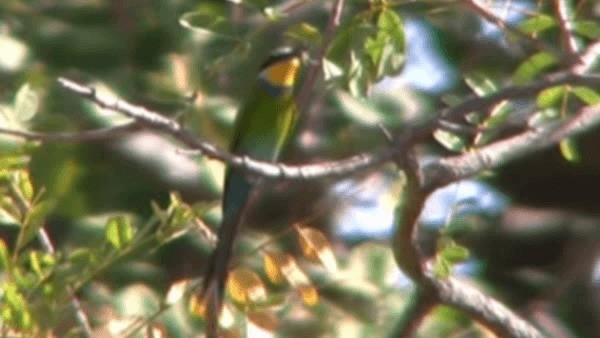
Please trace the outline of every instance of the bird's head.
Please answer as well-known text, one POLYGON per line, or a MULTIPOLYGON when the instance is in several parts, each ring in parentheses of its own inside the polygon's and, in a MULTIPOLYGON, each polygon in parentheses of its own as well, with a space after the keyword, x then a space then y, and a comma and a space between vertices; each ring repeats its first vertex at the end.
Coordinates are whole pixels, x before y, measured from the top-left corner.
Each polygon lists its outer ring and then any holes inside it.
POLYGON ((302 53, 300 50, 287 47, 276 49, 263 64, 260 69, 259 77, 261 81, 269 87, 279 92, 291 92, 297 81, 302 64, 302 53))

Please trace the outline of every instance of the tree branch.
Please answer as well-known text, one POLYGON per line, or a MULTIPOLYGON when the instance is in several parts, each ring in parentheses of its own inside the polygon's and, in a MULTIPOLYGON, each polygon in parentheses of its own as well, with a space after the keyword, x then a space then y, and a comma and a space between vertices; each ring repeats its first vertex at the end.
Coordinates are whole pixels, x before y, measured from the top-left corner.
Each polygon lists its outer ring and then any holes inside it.
POLYGON ((444 304, 455 307, 464 311, 490 329, 499 337, 528 337, 535 338, 544 336, 537 329, 514 313, 507 307, 493 298, 485 295, 473 286, 452 277, 441 279, 435 274, 431 262, 427 262, 425 269, 425 275, 427 283, 427 287, 433 288, 439 300, 444 304))
POLYGON ((451 182, 474 176, 484 170, 495 168, 516 159, 554 145, 566 137, 577 135, 596 127, 600 124, 600 105, 586 107, 573 117, 563 122, 558 122, 534 130, 530 130, 510 138, 499 141, 473 151, 456 156, 438 159, 426 164, 423 168, 423 186, 427 189, 443 186, 451 182))
MULTIPOLYGON (((444 109, 440 112, 438 118, 410 129, 399 135, 393 145, 372 152, 359 154, 342 160, 311 164, 299 165, 292 165, 259 161, 246 156, 237 156, 219 148, 184 129, 179 123, 158 113, 119 99, 98 94, 92 87, 82 85, 64 78, 59 78, 58 82, 66 89, 79 95, 97 104, 101 107, 119 112, 136 120, 138 124, 153 130, 167 133, 179 141, 193 149, 197 149, 205 156, 225 162, 233 168, 242 172, 271 179, 303 180, 318 179, 328 177, 341 178, 355 173, 373 168, 390 161, 399 153, 403 152, 410 145, 428 138, 438 126, 438 119, 454 121, 473 111, 484 110, 500 101, 526 97, 530 96, 546 88, 564 84, 600 86, 600 75, 580 75, 569 72, 552 73, 525 86, 511 86, 485 97, 472 96, 459 105, 444 109)), ((57 141, 62 137, 67 141, 72 136, 56 136, 57 141)), ((26 133, 28 138, 35 139, 35 133, 26 133)), ((38 137, 50 139, 48 135, 38 137)), ((109 131, 97 132, 101 135, 109 131)), ((11 131, 11 134, 24 133, 11 131)))

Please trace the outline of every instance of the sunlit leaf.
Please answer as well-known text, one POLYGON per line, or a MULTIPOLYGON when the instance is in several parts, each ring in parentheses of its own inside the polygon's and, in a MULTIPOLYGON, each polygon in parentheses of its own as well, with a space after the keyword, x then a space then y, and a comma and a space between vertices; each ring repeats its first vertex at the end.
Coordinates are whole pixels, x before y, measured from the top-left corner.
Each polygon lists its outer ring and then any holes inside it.
POLYGON ((29 253, 29 260, 32 271, 39 277, 37 278, 43 278, 47 271, 55 265, 55 261, 54 257, 50 254, 41 252, 34 250, 29 253))
POLYGON ((326 58, 325 57, 322 61, 323 73, 324 79, 327 81, 341 76, 344 74, 344 70, 336 64, 326 58))
POLYGON ((468 249, 458 244, 451 238, 446 236, 441 236, 437 242, 437 251, 433 268, 434 272, 438 278, 445 278, 449 276, 452 265, 463 262, 468 259, 469 255, 468 249))
POLYGON ((0 195, 0 224, 7 225, 18 225, 20 222, 22 216, 19 208, 14 200, 11 196, 5 195, 4 196, 0 195))
MULTIPOLYGON (((112 318, 106 323, 104 327, 101 327, 95 330, 94 336, 102 337, 101 336, 118 337, 129 336, 133 328, 137 328, 139 324, 143 321, 143 318, 135 317, 125 317, 123 318, 112 318)), ((138 330, 145 333, 144 337, 162 338, 167 337, 166 329, 162 326, 157 324, 149 323, 138 330)))
POLYGON ((565 95, 568 95, 568 88, 565 86, 556 86, 554 87, 546 88, 539 93, 536 100, 538 107, 542 108, 546 108, 555 107, 559 106, 563 99, 565 95))
POLYGON ((599 104, 600 102, 600 94, 595 90, 589 87, 583 86, 572 87, 572 91, 575 96, 585 103, 591 105, 599 104))
POLYGON ((24 84, 19 90, 16 95, 14 103, 14 112, 17 118, 21 123, 29 121, 36 114, 38 110, 39 104, 39 98, 37 93, 31 88, 29 84, 24 84))
POLYGON ((281 283, 285 278, 292 287, 297 287, 309 285, 310 281, 308 277, 300 267, 294 257, 288 254, 273 252, 269 252, 264 255, 265 267, 265 271, 270 281, 276 284, 281 283))
POLYGON ((267 298, 267 291, 263 282, 255 272, 251 270, 242 268, 239 268, 229 272, 227 287, 228 292, 232 299, 239 304, 248 305, 265 302, 267 298))
POLYGON ((577 163, 581 161, 581 153, 579 147, 577 143, 574 139, 569 137, 564 139, 559 143, 559 147, 562 155, 568 162, 577 163))
POLYGON ((6 270, 10 267, 9 252, 8 248, 4 240, 0 239, 0 271, 6 270))
POLYGON ((108 242, 115 248, 119 250, 123 249, 133 240, 134 234, 134 229, 129 218, 124 216, 117 216, 109 219, 106 225, 105 236, 108 242))
POLYGON ((351 94, 356 97, 365 97, 367 94, 371 85, 369 79, 367 70, 365 67, 365 61, 358 57, 353 50, 351 53, 351 58, 349 70, 347 73, 348 83, 348 88, 351 94))
POLYGON ((204 318, 206 313, 206 304, 200 296, 196 294, 191 296, 189 301, 188 308, 189 312, 201 318, 204 318))
POLYGON ((16 178, 17 184, 21 193, 28 201, 32 200, 34 195, 34 191, 33 184, 32 184, 29 172, 25 170, 22 170, 17 172, 16 178))
POLYGON ((262 311, 251 312, 246 314, 247 318, 247 331, 246 333, 248 337, 270 337, 274 336, 280 324, 278 317, 271 311, 264 310, 262 311))
POLYGON ((268 252, 263 255, 264 261, 264 269, 267 276, 270 281, 275 284, 281 284, 285 280, 283 275, 281 271, 283 267, 289 264, 289 259, 290 255, 279 253, 274 253, 268 252))
POLYGON ((263 10, 264 15, 270 20, 273 21, 278 21, 284 18, 286 15, 280 11, 278 7, 268 6, 270 7, 265 7, 263 10))
POLYGON ((190 279, 183 279, 173 283, 169 288, 166 295, 164 300, 165 304, 169 305, 173 305, 181 300, 188 291, 189 293, 192 283, 190 279))
POLYGON ((474 91, 476 95, 480 97, 484 97, 493 93, 500 89, 500 84, 484 74, 479 72, 474 72, 464 76, 464 80, 467 85, 474 91))
POLYGON ((555 121, 560 118, 560 111, 556 108, 546 108, 541 111, 533 116, 529 120, 529 125, 533 127, 542 126, 549 122, 555 121))
POLYGON ((222 38, 231 39, 237 39, 237 35, 242 31, 236 29, 236 24, 229 18, 229 10, 225 3, 202 3, 196 11, 184 13, 179 19, 179 23, 184 27, 199 34, 210 35, 214 35, 222 38))
POLYGON ((314 306, 318 304, 319 298, 319 294, 316 288, 312 285, 306 285, 304 286, 300 286, 298 289, 299 294, 304 304, 305 304, 309 306, 314 306))
POLYGON ((0 301, 3 306, 0 315, 2 316, 3 322, 8 323, 15 329, 25 331, 30 330, 33 326, 33 319, 27 305, 25 298, 19 290, 19 288, 16 284, 8 282, 4 282, 1 287, 2 293, 0 296, 0 301))
POLYGON ((447 149, 456 152, 462 152, 467 149, 467 145, 465 140, 461 137, 455 134, 445 130, 441 129, 434 130, 433 136, 439 143, 447 149))
POLYGON ((365 98, 357 98, 342 91, 337 91, 335 94, 336 100, 342 109, 340 110, 350 117, 354 121, 364 125, 376 125, 382 122, 381 115, 367 102, 365 98))
POLYGON ((525 33, 536 33, 541 32, 548 29, 556 26, 557 24, 556 19, 552 16, 544 14, 538 14, 523 21, 519 26, 520 30, 525 33))
POLYGON ((573 30, 580 35, 586 37, 590 39, 596 39, 600 38, 600 22, 597 20, 580 20, 573 22, 573 30))
POLYGON ((5 34, 0 33, 0 49, 3 53, 0 53, 0 70, 4 70, 10 72, 14 72, 20 70, 26 63, 27 57, 29 53, 29 49, 27 44, 23 42, 5 34))
POLYGON ((374 67, 372 72, 376 81, 384 76, 389 76, 396 75, 401 71, 404 60, 404 34, 403 25, 401 20, 397 13, 388 9, 381 11, 378 17, 376 26, 377 30, 376 36, 367 38, 364 45, 365 51, 373 63, 374 67))
POLYGON ((443 259, 450 263, 459 263, 464 261, 469 258, 469 250, 464 247, 457 245, 451 246, 444 249, 442 251, 440 254, 442 255, 443 259))
POLYGON ((304 227, 296 225, 295 227, 299 236, 298 238, 303 255, 310 260, 320 262, 325 268, 331 272, 337 271, 337 261, 330 244, 324 234, 320 231, 316 229, 308 227, 304 227))
POLYGON ((320 33, 318 29, 314 26, 310 24, 305 22, 301 22, 301 23, 293 25, 286 30, 286 36, 306 44, 310 44, 315 45, 319 44, 322 38, 320 33))
POLYGON ((545 71, 559 63, 555 56, 547 52, 540 52, 530 57, 520 64, 513 75, 513 81, 517 84, 524 84, 532 80, 545 71))
POLYGON ((444 279, 450 276, 450 268, 451 268, 447 261, 438 257, 437 256, 434 262, 433 267, 433 271, 437 279, 444 279))
POLYGON ((40 228, 45 220, 48 213, 51 209, 53 205, 50 201, 43 201, 33 206, 26 212, 25 216, 19 236, 19 247, 22 247, 28 243, 37 235, 40 228))

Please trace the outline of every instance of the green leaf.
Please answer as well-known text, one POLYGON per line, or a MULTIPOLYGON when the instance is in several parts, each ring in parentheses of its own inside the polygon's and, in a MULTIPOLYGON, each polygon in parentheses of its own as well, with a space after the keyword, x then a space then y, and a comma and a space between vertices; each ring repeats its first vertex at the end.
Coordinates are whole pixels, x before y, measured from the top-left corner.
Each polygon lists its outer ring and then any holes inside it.
POLYGON ((32 271, 36 274, 39 279, 44 278, 46 271, 52 268, 55 264, 55 258, 51 254, 39 252, 34 250, 29 253, 29 261, 32 271))
POLYGON ((17 174, 17 184, 22 195, 29 201, 33 200, 34 194, 34 190, 33 185, 30 178, 29 172, 25 170, 20 170, 17 174))
POLYGON ((581 153, 579 149, 578 145, 574 139, 569 137, 562 140, 559 145, 560 150, 563 157, 569 162, 573 163, 577 163, 581 161, 581 153))
POLYGON ((7 246, 5 242, 1 239, 0 240, 0 271, 7 270, 10 266, 9 251, 7 246))
POLYGON ((483 145, 488 143, 497 136, 499 132, 498 129, 492 129, 495 127, 499 126, 506 122, 510 116, 514 111, 513 107, 506 99, 494 105, 489 114, 489 117, 481 124, 487 128, 493 128, 489 130, 485 130, 477 134, 474 140, 474 145, 483 145))
POLYGON ((596 20, 582 20, 580 21, 575 21, 573 24, 573 30, 580 35, 586 37, 590 39, 596 39, 600 38, 600 21, 596 20))
POLYGON ((134 232, 133 227, 129 218, 124 216, 118 216, 112 218, 107 222, 105 236, 107 240, 112 246, 118 250, 125 248, 133 240, 134 232))
POLYGON ((49 201, 44 201, 33 206, 26 212, 22 226, 19 235, 17 245, 18 248, 21 248, 31 241, 38 233, 39 230, 45 220, 46 215, 50 212, 53 204, 49 201))
POLYGON ((600 94, 595 90, 589 87, 583 86, 572 87, 572 91, 575 96, 585 103, 591 105, 595 105, 600 103, 600 94))
POLYGON ((2 284, 1 290, 3 291, 0 300, 3 305, 2 309, 0 313, 4 322, 9 323, 10 326, 19 331, 25 331, 30 330, 33 326, 33 320, 27 308, 26 301, 19 289, 17 285, 13 283, 6 282, 2 284))
POLYGON ((14 106, 14 113, 16 117, 21 123, 26 122, 30 120, 34 117, 38 110, 39 106, 39 98, 37 93, 33 90, 31 88, 29 84, 24 84, 19 90, 16 95, 13 106, 14 106))
POLYGON ((538 94, 537 99, 537 106, 540 108, 546 108, 555 107, 559 106, 563 99, 565 95, 568 95, 568 86, 554 86, 556 87, 551 87, 543 90, 538 94))
POLYGON ((544 71, 559 63, 558 61, 552 54, 545 52, 540 52, 530 57, 518 66, 513 76, 513 81, 517 84, 524 84, 532 80, 544 71))
POLYGON ((448 277, 449 277, 451 268, 447 261, 446 261, 438 256, 438 258, 437 256, 433 265, 433 269, 435 276, 439 279, 444 279, 448 277))
POLYGON ((530 118, 529 123, 532 127, 539 127, 549 122, 555 121, 560 118, 560 111, 556 108, 546 108, 539 112, 540 113, 535 114, 530 118))
POLYGON ((487 127, 495 127, 500 125, 507 121, 509 117, 512 113, 514 111, 512 106, 506 99, 494 105, 491 110, 489 118, 485 120, 484 125, 487 127))
POLYGON ((398 126, 401 122, 400 107, 394 105, 395 102, 392 102, 383 95, 375 95, 369 98, 361 98, 354 97, 343 91, 336 91, 334 99, 342 112, 354 122, 361 125, 373 127, 380 125, 389 126, 398 126))
POLYGON ((67 260, 70 264, 70 270, 78 273, 82 273, 97 263, 97 257, 95 253, 91 250, 87 248, 78 248, 69 253, 67 260))
POLYGON ((19 208, 16 205, 14 200, 9 196, 0 196, 0 224, 5 225, 20 225, 21 215, 19 208))
POLYGON ((270 7, 265 7, 263 10, 263 14, 270 20, 275 22, 280 20, 287 16, 283 13, 277 7, 269 6, 270 7))
POLYGON ((375 80, 379 80, 384 76, 391 76, 396 75, 401 71, 404 60, 404 50, 405 46, 403 25, 401 20, 397 13, 387 9, 380 12, 377 22, 377 32, 375 36, 367 38, 364 45, 365 51, 370 58, 374 66, 371 72, 375 80))
POLYGON ((229 17, 229 10, 227 4, 223 2, 219 4, 215 3, 202 3, 196 11, 184 13, 179 19, 179 23, 184 27, 196 33, 203 35, 211 35, 227 39, 237 40, 238 33, 244 31, 240 29, 236 29, 236 25, 229 17))
POLYGON ((469 258, 469 253, 468 249, 462 246, 458 245, 454 245, 443 249, 440 254, 444 260, 451 264, 463 262, 469 258))
POLYGON ((365 68, 365 62, 357 57, 353 51, 351 54, 351 59, 350 68, 348 74, 348 89, 352 95, 358 98, 366 96, 368 92, 370 87, 370 83, 369 79, 368 74, 365 68))
POLYGON ((464 80, 467 85, 473 90, 476 95, 480 97, 484 97, 493 93, 499 90, 500 86, 498 82, 494 81, 484 74, 479 72, 474 72, 469 74, 465 75, 464 80))
POLYGON ((285 35, 297 41, 307 44, 312 45, 316 45, 320 43, 322 39, 321 35, 318 29, 314 26, 310 24, 305 22, 301 22, 301 23, 293 25, 286 31, 285 35))
POLYGON ((439 143, 447 149, 451 151, 458 152, 462 152, 467 149, 467 145, 465 140, 461 137, 455 134, 445 130, 441 129, 434 130, 433 136, 439 143))
POLYGON ((525 33, 537 33, 548 29, 556 26, 557 24, 556 19, 552 16, 544 14, 540 14, 535 16, 534 16, 523 21, 519 26, 520 30, 525 33))

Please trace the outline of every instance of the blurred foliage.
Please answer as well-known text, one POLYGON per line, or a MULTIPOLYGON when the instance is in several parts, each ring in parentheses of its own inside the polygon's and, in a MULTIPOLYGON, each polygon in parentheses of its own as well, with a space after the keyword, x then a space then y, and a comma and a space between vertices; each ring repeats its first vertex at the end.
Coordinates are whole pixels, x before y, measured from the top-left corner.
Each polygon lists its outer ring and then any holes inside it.
MULTIPOLYGON (((289 44, 307 49, 312 66, 322 50, 320 74, 311 89, 294 146, 285 156, 286 163, 338 158, 387 145, 382 130, 403 131, 413 123, 431 118, 437 109, 461 103, 470 95, 485 97, 510 84, 526 84, 562 66, 558 57, 548 51, 538 51, 507 30, 495 30, 458 1, 347 0, 337 30, 327 33, 331 1, 273 1, 267 0, 207 1, 80 1, 4 0, 0 6, 0 128, 22 131, 69 132, 119 125, 129 120, 116 112, 107 111, 60 89, 54 79, 64 76, 94 85, 98 91, 153 109, 182 122, 188 128, 222 148, 227 146, 237 108, 251 93, 257 69, 272 49, 289 44), (439 88, 418 89, 410 83, 420 79, 396 77, 406 68, 424 66, 416 59, 437 56, 461 78, 441 79, 439 88), (410 55, 424 39, 410 35, 410 25, 419 27, 433 38, 421 49, 425 55, 410 55)), ((0 133, 0 330, 3 335, 44 336, 82 336, 82 328, 72 307, 74 293, 78 296, 97 336, 194 336, 203 329, 203 303, 194 296, 220 220, 220 198, 224 164, 179 153, 181 146, 162 136, 141 132, 112 140, 89 143, 42 143, 0 133)), ((413 296, 396 266, 390 246, 357 239, 344 242, 336 238, 335 213, 358 207, 384 208, 390 215, 401 197, 402 176, 387 167, 349 180, 352 188, 341 189, 333 182, 282 183, 265 189, 238 244, 238 254, 228 288, 228 300, 219 325, 235 336, 277 332, 281 336, 389 336, 413 296), (382 196, 360 200, 361 191, 377 186, 382 196)), ((528 218, 517 230, 506 227, 504 216, 475 212, 455 212, 442 227, 420 241, 434 260, 438 278, 445 278, 469 265, 478 267, 464 273, 523 314, 535 304, 548 303, 547 315, 562 331, 590 337, 599 330, 598 293, 591 281, 592 258, 577 275, 568 268, 578 257, 597 257, 585 246, 598 238, 597 218, 583 235, 570 226, 580 218, 547 218, 540 227, 528 218)), ((422 147, 423 155, 434 156, 470 151, 511 134, 505 127, 525 125, 522 111, 536 111, 528 120, 532 127, 566 118, 575 108, 600 103, 600 95, 595 88, 565 85, 544 90, 527 102, 500 102, 488 111, 473 111, 461 124, 477 131, 474 136, 439 128, 422 147)), ((549 2, 518 1, 494 4, 517 18, 510 21, 523 33, 559 50, 559 25, 549 2)), ((489 336, 489 332, 460 311, 440 306, 420 327, 419 337, 489 336)), ((587 138, 568 138, 553 150, 568 172, 599 180, 600 163, 587 138)), ((592 1, 568 2, 575 38, 581 49, 600 36, 599 7, 592 1)), ((542 177, 552 193, 539 193, 537 198, 589 199, 581 194, 564 194, 558 187, 563 180, 544 176, 555 164, 537 161, 541 167, 488 178, 531 179, 542 177)), ((511 198, 519 202, 525 195, 508 189, 511 198)), ((384 221, 373 217, 363 227, 384 221)), ((571 204, 562 202, 556 205, 570 210, 571 204)))

